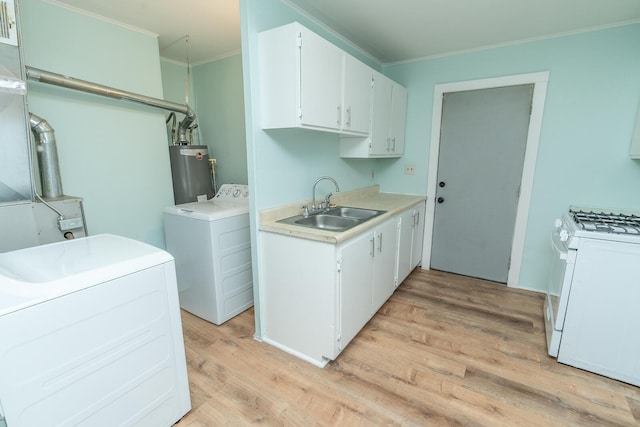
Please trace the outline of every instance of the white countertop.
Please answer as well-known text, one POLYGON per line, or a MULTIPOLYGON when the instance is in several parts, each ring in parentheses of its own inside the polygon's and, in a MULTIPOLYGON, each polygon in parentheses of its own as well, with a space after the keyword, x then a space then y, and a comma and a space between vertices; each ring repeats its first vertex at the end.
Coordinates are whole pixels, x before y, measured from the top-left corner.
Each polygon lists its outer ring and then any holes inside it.
POLYGON ((332 202, 337 205, 386 211, 386 213, 342 232, 329 231, 320 229, 310 228, 289 224, 279 223, 278 220, 301 214, 301 206, 310 204, 309 200, 260 211, 260 231, 287 235, 307 239, 337 244, 347 240, 405 210, 417 203, 426 200, 426 196, 391 193, 380 193, 377 185, 347 192, 336 193, 332 198, 332 202))

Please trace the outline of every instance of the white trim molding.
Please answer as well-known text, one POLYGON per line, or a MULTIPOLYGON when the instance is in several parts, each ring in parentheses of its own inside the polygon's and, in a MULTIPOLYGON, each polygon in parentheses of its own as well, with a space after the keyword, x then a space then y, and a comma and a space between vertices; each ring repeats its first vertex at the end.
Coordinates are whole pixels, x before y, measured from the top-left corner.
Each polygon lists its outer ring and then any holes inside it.
POLYGON ((511 287, 517 287, 521 268, 529 209, 542 122, 543 112, 549 76, 549 72, 532 73, 468 81, 455 82, 435 85, 434 90, 431 138, 428 175, 424 241, 423 246, 423 268, 429 269, 431 258, 431 253, 435 208, 435 202, 442 113, 442 101, 445 93, 530 84, 534 85, 532 100, 532 105, 524 159, 520 196, 518 202, 511 254, 511 265, 508 272, 507 285, 511 287))

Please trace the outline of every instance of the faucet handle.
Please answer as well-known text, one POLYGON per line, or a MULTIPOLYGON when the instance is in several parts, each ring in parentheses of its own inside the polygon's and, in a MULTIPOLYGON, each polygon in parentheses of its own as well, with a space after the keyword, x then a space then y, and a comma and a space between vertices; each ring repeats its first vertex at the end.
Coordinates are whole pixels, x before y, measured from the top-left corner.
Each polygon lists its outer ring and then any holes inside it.
POLYGON ((327 194, 325 198, 325 204, 327 209, 331 208, 330 207, 331 202, 330 199, 333 194, 331 192, 327 194))
POLYGON ((309 216, 309 212, 308 207, 309 206, 305 205, 303 206, 302 207, 303 211, 303 215, 305 218, 309 216))

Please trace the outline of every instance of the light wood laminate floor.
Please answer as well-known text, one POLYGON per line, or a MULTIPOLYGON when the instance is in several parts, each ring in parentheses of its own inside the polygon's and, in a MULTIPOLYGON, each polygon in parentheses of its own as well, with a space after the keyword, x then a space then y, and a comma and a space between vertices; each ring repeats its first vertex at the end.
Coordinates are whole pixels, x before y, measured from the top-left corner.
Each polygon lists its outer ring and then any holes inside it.
POLYGON ((249 310, 220 326, 213 325, 183 311, 183 324, 193 409, 179 422, 178 426, 416 426, 627 426, 640 425, 640 388, 561 364, 547 356, 542 310, 543 295, 446 273, 416 269, 335 361, 322 370, 253 338, 254 328, 253 310, 249 310))

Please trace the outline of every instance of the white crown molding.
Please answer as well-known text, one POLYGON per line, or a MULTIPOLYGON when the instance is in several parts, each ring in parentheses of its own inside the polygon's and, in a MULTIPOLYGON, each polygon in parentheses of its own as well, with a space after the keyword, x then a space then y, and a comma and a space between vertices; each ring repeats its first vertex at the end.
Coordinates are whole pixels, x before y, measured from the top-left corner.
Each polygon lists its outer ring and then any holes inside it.
POLYGON ((283 3, 305 17, 313 22, 317 25, 361 54, 373 62, 380 66, 384 65, 379 59, 373 56, 369 53, 330 27, 322 21, 297 5, 293 3, 289 0, 279 0, 283 3))
POLYGON ((458 55, 471 53, 498 48, 505 47, 549 39, 580 34, 596 31, 636 24, 640 23, 640 19, 634 19, 615 23, 591 27, 578 30, 569 31, 551 34, 543 36, 534 37, 508 42, 474 48, 460 50, 431 55, 413 59, 391 62, 381 64, 384 66, 388 66, 404 64, 458 55))

